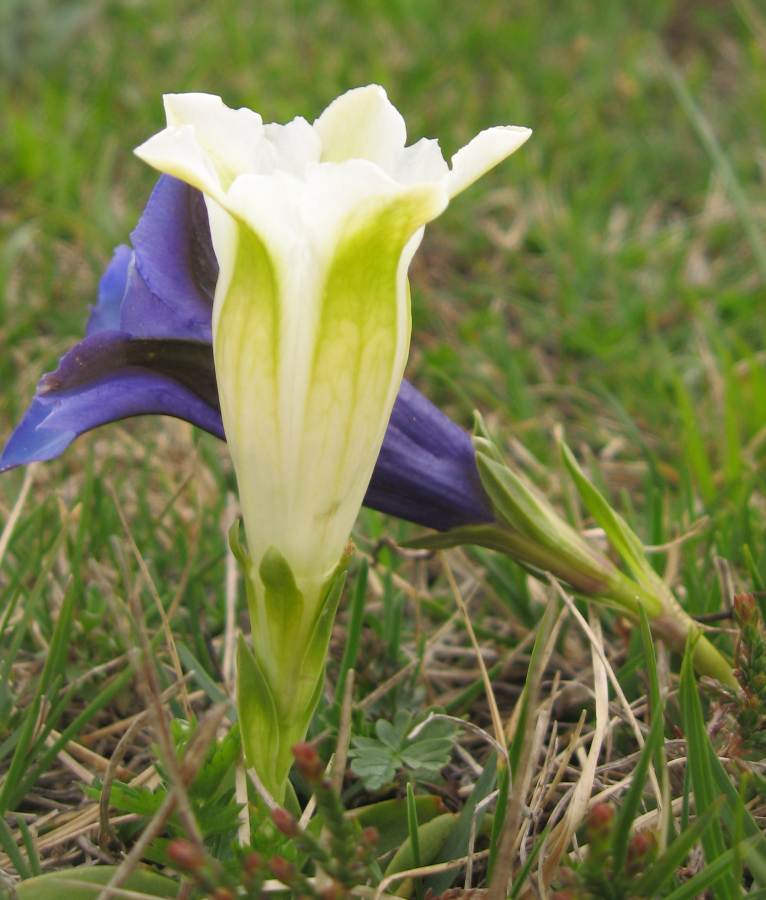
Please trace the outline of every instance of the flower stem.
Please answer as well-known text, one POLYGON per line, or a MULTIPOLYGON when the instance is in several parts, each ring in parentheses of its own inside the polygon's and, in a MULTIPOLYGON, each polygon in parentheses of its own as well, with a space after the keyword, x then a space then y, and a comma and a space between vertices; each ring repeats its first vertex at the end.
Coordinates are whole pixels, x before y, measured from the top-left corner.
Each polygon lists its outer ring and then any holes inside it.
POLYGON ((598 601, 617 606, 634 621, 638 621, 640 606, 645 610, 653 633, 677 652, 683 653, 689 636, 695 637, 693 656, 695 667, 700 674, 715 678, 728 686, 736 686, 737 682, 730 664, 721 652, 703 635, 700 627, 680 605, 668 590, 662 598, 642 587, 617 569, 610 580, 609 589, 602 595, 592 598, 598 601))

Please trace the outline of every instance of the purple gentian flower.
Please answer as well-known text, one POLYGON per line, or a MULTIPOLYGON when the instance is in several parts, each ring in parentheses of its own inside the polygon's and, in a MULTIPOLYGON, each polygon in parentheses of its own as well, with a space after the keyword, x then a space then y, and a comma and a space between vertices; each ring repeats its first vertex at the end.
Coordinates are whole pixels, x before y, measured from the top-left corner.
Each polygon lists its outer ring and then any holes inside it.
MULTIPOLYGON (((98 301, 88 321, 86 337, 62 357, 57 370, 42 377, 32 403, 0 456, 0 470, 57 457, 80 435, 103 424, 142 414, 167 414, 187 421, 224 440, 211 343, 212 302, 218 269, 212 246, 204 201, 199 191, 167 175, 160 177, 132 237, 132 248, 119 246, 99 285, 98 301)), ((365 499, 366 506, 439 531, 494 521, 489 501, 481 485, 470 436, 407 382, 403 381, 365 499)))

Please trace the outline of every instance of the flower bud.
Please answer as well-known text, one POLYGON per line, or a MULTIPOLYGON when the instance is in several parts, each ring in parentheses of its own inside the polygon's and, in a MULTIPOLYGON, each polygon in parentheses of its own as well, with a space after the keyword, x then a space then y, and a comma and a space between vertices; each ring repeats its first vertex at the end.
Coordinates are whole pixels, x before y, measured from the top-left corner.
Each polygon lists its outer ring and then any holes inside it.
POLYGON ((252 875, 262 870, 263 866, 263 860, 260 854, 256 852, 251 852, 246 855, 243 861, 243 867, 247 873, 252 875))
POLYGON ((227 887, 219 887, 214 889, 211 895, 211 900, 235 900, 235 895, 231 889, 227 887))
POLYGON ((324 767, 320 758, 314 746, 308 742, 301 742, 294 745, 292 749, 293 755, 295 759, 296 766, 303 777, 311 784, 321 781, 324 775, 324 767))
POLYGON ((615 814, 614 807, 608 803, 597 803, 592 808, 589 813, 587 820, 588 838, 592 841, 605 838, 610 833, 615 814))
POLYGON ((286 885, 290 884, 294 878, 295 872, 294 866, 282 856, 273 856, 269 862, 269 867, 274 877, 286 885))
POLYGON ((205 858, 203 852, 197 845, 186 839, 182 838, 171 840, 167 847, 167 855, 172 864, 182 869, 189 871, 195 871, 201 868, 205 863, 205 858))
POLYGON ((299 833, 298 824, 294 817, 286 810, 281 807, 276 807, 271 812, 271 818, 278 830, 284 835, 288 837, 296 837, 299 833))
POLYGON ((740 627, 750 624, 754 624, 757 620, 758 614, 758 609, 754 595, 751 593, 741 593, 734 596, 733 601, 734 611, 737 622, 740 627))
POLYGON ((657 843, 656 837, 652 831, 639 831, 633 835, 629 843, 627 854, 627 867, 629 870, 636 871, 648 862, 656 851, 657 843))

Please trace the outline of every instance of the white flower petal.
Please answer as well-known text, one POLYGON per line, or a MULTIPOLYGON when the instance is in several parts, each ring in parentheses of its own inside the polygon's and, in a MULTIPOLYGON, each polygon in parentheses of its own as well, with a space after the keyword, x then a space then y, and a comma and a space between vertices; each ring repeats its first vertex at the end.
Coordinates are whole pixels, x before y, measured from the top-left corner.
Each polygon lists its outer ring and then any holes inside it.
POLYGON ((454 197, 524 144, 532 133, 528 128, 516 126, 497 126, 481 132, 452 157, 449 179, 449 197, 454 197))
POLYGON ((276 149, 279 169, 289 172, 299 177, 303 176, 308 165, 319 161, 321 153, 321 141, 311 124, 304 117, 297 117, 285 125, 269 124, 263 126, 266 136, 276 149))
POLYGON ((385 171, 391 173, 406 141, 406 126, 401 114, 389 101, 385 90, 380 85, 371 85, 347 91, 331 103, 313 124, 322 141, 322 161, 337 162, 354 159, 365 159, 377 164, 385 171))
POLYGON ((188 124, 166 128, 135 149, 134 153, 145 162, 157 170, 180 179, 199 189, 207 195, 221 201, 224 195, 219 175, 210 159, 198 142, 194 128, 188 124))
POLYGON ((403 150, 395 166, 394 176, 400 184, 413 184, 419 182, 437 181, 449 176, 449 168, 443 157, 438 140, 423 138, 403 150))

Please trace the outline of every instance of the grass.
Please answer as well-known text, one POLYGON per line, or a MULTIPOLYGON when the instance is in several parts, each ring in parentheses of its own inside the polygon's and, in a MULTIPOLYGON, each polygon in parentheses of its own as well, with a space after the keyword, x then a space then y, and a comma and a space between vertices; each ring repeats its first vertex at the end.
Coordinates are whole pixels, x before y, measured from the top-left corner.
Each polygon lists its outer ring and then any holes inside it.
MULTIPOLYGON (((0 9, 0 73, 4 83, 0 207, 0 433, 7 434, 24 409, 40 376, 79 334, 112 246, 127 239, 155 177, 129 151, 160 127, 162 91, 210 90, 275 120, 316 113, 348 86, 380 80, 406 117, 413 138, 437 134, 450 154, 483 126, 505 122, 531 125, 535 136, 512 160, 461 197, 429 231, 413 270, 414 334, 408 377, 466 426, 478 407, 509 454, 575 522, 587 526, 559 460, 552 429, 558 425, 595 482, 651 549, 650 558, 691 613, 715 622, 719 647, 732 652, 741 630, 731 616, 732 594, 766 587, 766 370, 765 263, 766 19, 752 0, 734 2, 534 3, 341 0, 179 5, 166 0, 6 1, 0 9)), ((484 734, 460 728, 449 766, 409 790, 406 770, 386 793, 370 791, 350 770, 343 797, 349 809, 390 797, 397 831, 378 822, 381 840, 410 841, 410 858, 436 867, 476 850, 472 884, 487 887, 485 849, 494 863, 504 834, 512 851, 515 897, 547 884, 568 896, 631 897, 639 874, 657 895, 735 897, 764 890, 762 746, 737 729, 737 712, 710 684, 698 689, 689 665, 650 644, 610 613, 586 636, 551 587, 530 579, 510 561, 484 551, 450 551, 447 558, 466 601, 492 684, 490 699, 440 561, 396 547, 412 529, 365 510, 356 529, 360 556, 333 639, 328 698, 315 725, 324 758, 336 743, 349 671, 355 669, 349 738, 373 736, 376 721, 441 708, 492 733, 492 703, 513 740, 513 710, 525 683, 534 687, 535 716, 524 715, 527 754, 512 742, 515 793, 484 734), (638 857, 627 827, 650 826, 659 844, 638 857), (614 801, 617 818, 601 834, 593 810, 614 801), (664 702, 664 747, 653 744, 658 704, 664 702), (612 667, 628 706, 609 689, 606 666, 612 667), (497 781, 508 808, 487 801, 497 781), (645 739, 643 757, 627 708, 645 739), (451 836, 430 853, 439 829, 451 836)), ((172 791, 135 654, 140 628, 153 640, 174 743, 191 752, 200 780, 189 787, 191 809, 206 840, 213 882, 238 869, 227 853, 239 821, 226 766, 213 790, 212 764, 179 724, 225 698, 227 528, 234 480, 222 446, 178 422, 146 419, 112 426, 81 440, 60 461, 35 468, 17 516, 11 516, 26 473, 0 479, 0 515, 7 526, 0 561, 0 867, 10 880, 89 861, 120 862, 172 791), (103 781, 111 783, 111 811, 98 812, 103 781)), ((280 852, 296 863, 315 856, 256 828, 261 853, 280 852)), ((176 811, 147 858, 159 859, 168 837, 189 832, 176 811)), ((462 868, 429 873, 433 890, 446 891, 462 868)))

